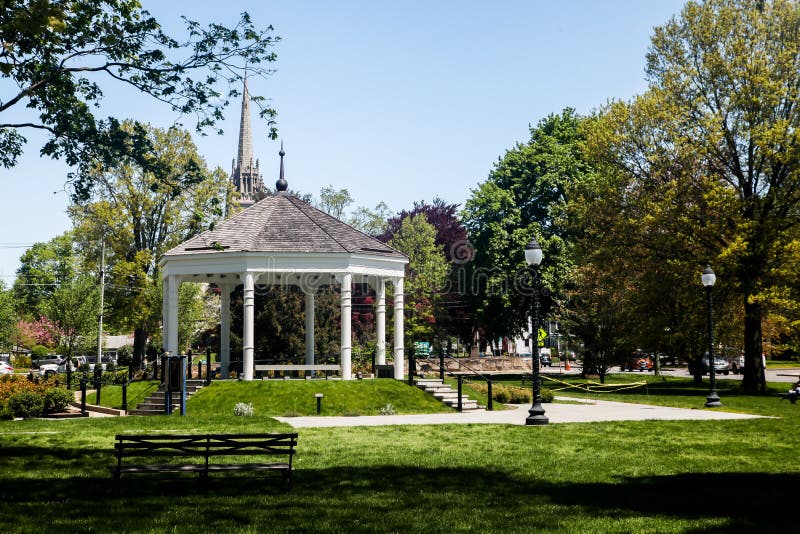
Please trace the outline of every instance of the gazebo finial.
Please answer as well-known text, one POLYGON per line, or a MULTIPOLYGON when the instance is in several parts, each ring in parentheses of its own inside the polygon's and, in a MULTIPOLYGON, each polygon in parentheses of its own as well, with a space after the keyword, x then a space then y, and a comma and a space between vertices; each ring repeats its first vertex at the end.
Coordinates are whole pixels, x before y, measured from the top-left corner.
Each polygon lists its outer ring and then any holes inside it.
POLYGON ((280 170, 279 179, 276 183, 276 190, 279 192, 285 192, 288 188, 288 183, 284 177, 284 164, 283 160, 285 153, 283 147, 283 143, 281 140, 281 148, 279 152, 280 158, 280 170))

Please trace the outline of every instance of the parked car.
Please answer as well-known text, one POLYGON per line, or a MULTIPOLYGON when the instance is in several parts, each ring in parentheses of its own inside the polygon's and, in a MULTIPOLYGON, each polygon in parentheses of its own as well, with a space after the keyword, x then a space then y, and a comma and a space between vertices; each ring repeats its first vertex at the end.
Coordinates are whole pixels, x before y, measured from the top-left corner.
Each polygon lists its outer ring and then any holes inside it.
POLYGON ((49 365, 53 364, 57 365, 62 360, 62 356, 57 354, 50 354, 42 358, 35 359, 31 361, 31 369, 38 369, 45 365, 49 365))
POLYGON ((10 363, 4 362, 0 362, 0 375, 10 374, 14 374, 14 370, 10 363))
MULTIPOLYGON (((730 367, 727 359, 720 355, 714 355, 714 367, 715 373, 720 373, 726 375, 730 374, 730 367)), ((704 356, 700 362, 700 370, 701 374, 707 374, 709 371, 709 361, 708 356, 704 356)), ((693 373, 693 366, 690 366, 689 370, 693 373)))
POLYGON ((621 370, 625 370, 632 371, 637 370, 641 372, 653 370, 653 359, 648 355, 642 352, 636 351, 622 363, 621 370))
POLYGON ((736 374, 743 374, 744 370, 744 355, 739 355, 734 357, 728 358, 728 362, 731 373, 736 374))

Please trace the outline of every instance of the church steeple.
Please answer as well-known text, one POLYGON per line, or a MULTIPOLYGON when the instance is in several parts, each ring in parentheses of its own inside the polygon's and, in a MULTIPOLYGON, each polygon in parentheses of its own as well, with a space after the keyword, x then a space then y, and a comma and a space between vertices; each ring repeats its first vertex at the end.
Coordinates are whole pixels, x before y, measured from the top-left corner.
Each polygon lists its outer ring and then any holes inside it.
POLYGON ((253 158, 251 125, 249 105, 249 94, 246 74, 244 80, 240 125, 237 160, 240 167, 251 164, 253 158))
POLYGON ((243 90, 237 157, 232 167, 231 180, 235 189, 240 195, 239 205, 243 207, 248 207, 255 203, 259 195, 265 192, 258 162, 253 156, 251 123, 249 105, 249 94, 246 75, 245 74, 243 90))

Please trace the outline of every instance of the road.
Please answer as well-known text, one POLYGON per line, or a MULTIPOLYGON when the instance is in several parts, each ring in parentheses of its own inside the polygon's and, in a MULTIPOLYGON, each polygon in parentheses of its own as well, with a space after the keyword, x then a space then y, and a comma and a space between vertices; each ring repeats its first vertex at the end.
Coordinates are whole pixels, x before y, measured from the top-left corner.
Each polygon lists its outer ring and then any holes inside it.
MULTIPOLYGON (((800 368, 787 368, 785 369, 771 368, 766 369, 766 380, 769 382, 794 382, 800 379, 800 368)), ((667 376, 686 377, 691 377, 687 367, 680 367, 666 366, 661 369, 663 374, 667 376)), ((718 372, 717 378, 722 379, 736 379, 741 380, 742 375, 732 374, 725 375, 718 372)), ((648 372, 632 371, 625 371, 626 374, 652 374, 652 371, 648 372)), ((612 368, 611 372, 620 372, 619 368, 612 368)))

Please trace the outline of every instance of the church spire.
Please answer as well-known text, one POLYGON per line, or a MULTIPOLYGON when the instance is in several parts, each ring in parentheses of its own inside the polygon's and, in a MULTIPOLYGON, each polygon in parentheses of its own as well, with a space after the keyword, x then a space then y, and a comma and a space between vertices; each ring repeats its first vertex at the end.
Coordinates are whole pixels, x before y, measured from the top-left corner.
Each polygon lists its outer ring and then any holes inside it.
POLYGON ((239 203, 240 207, 248 207, 264 194, 264 187, 257 159, 254 159, 252 141, 251 123, 249 105, 249 93, 246 72, 243 87, 241 117, 237 158, 234 162, 231 175, 231 181, 235 189, 240 194, 239 203))
POLYGON ((253 159, 252 138, 249 104, 249 94, 246 75, 245 73, 244 83, 240 126, 238 150, 237 164, 240 170, 250 166, 253 159))

